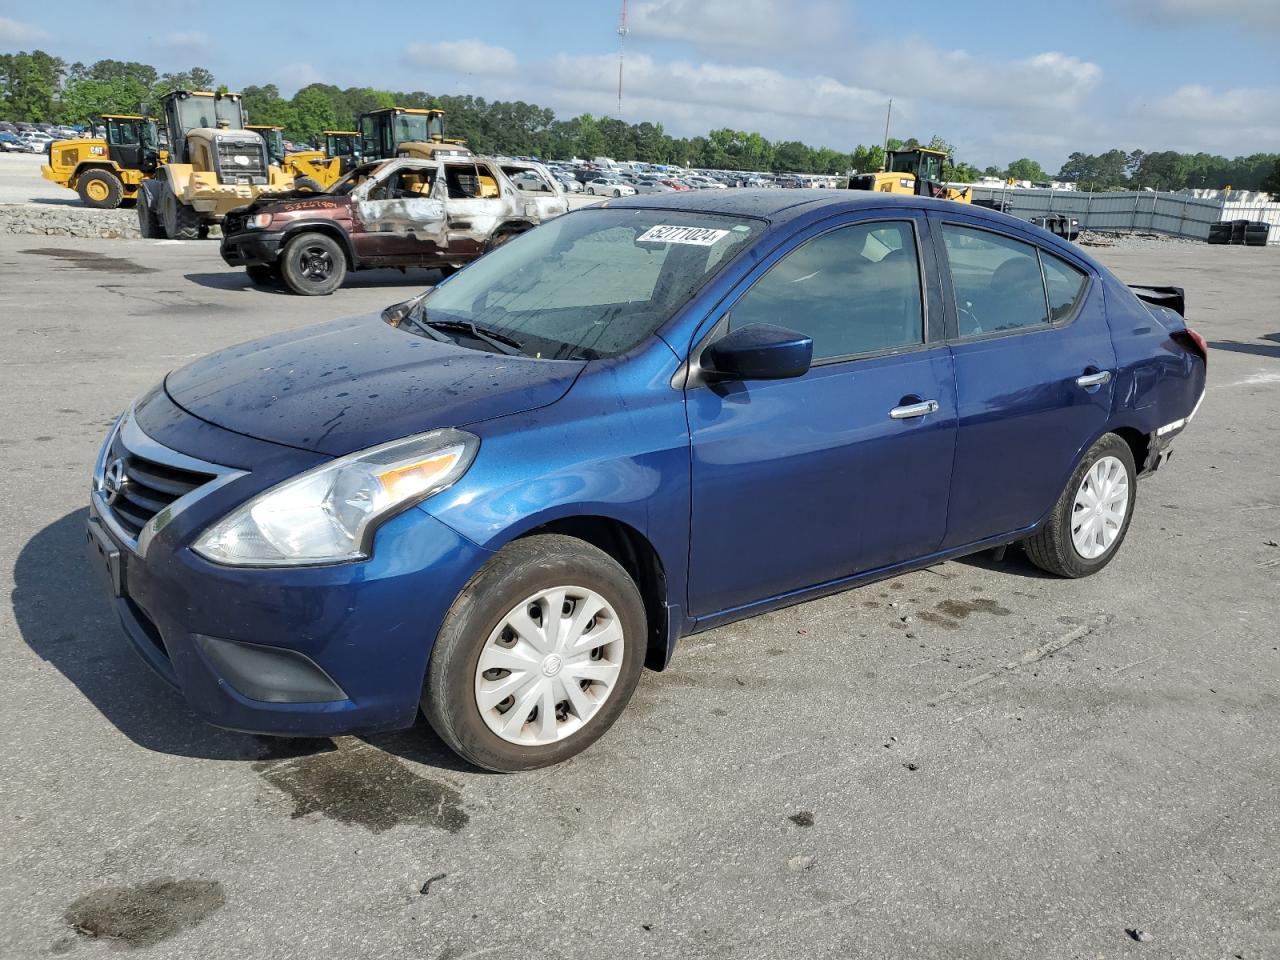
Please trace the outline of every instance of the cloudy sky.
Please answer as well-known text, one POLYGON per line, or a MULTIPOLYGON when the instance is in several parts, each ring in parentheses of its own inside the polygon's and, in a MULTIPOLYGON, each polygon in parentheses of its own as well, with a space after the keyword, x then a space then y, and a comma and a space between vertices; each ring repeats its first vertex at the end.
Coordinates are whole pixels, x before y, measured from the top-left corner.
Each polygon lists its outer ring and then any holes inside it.
MULTIPOLYGON (((1231 156, 1280 148, 1280 0, 1076 0, 1070 3, 945 2, 873 3, 868 0, 629 0, 623 119, 660 121, 674 135, 690 135, 725 125, 847 150, 882 137, 886 102, 894 98, 894 135, 928 137, 936 133, 956 144, 961 157, 982 166, 1029 155, 1054 170, 1072 149, 1206 150, 1231 156)), ((150 62, 165 70, 204 65, 231 88, 274 81, 286 94, 313 81, 531 101, 568 115, 616 115, 619 4, 616 0, 490 1, 473 5, 416 2, 265 4, 254 7, 252 25, 227 18, 225 33, 198 15, 202 4, 118 1, 104 19, 99 0, 5 0, 0 6, 0 52, 39 47, 70 61, 109 58, 150 62)))

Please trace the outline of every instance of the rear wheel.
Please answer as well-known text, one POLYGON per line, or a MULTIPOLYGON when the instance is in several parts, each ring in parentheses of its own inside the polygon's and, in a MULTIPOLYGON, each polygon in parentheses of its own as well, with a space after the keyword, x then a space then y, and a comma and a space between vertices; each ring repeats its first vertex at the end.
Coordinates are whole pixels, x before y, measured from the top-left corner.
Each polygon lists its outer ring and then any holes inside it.
POLYGON ((138 194, 136 210, 139 223, 140 234, 144 238, 165 238, 164 230, 157 211, 152 204, 152 194, 145 189, 140 189, 138 194))
POLYGON ((120 205, 123 195, 123 185, 116 175, 108 170, 94 169, 82 175, 77 182, 77 192, 85 206, 101 209, 115 209, 120 205))
POLYGON ((433 649, 422 697, 422 708, 433 728, 450 747, 473 764, 495 771, 512 772, 558 763, 582 751, 604 734, 626 707, 642 671, 646 640, 645 612, 638 590, 626 571, 610 556, 583 541, 560 535, 535 535, 505 547, 475 575, 451 607, 433 649))
POLYGON ((301 177, 295 179, 294 186, 296 190, 302 190, 314 192, 323 192, 324 189, 320 183, 311 177, 301 177))
POLYGON ((340 245, 332 238, 322 233, 304 233, 288 241, 280 258, 280 273, 287 287, 299 295, 327 295, 342 286, 347 268, 345 254, 340 245))
POLYGON ((1107 434, 1093 445, 1080 462, 1041 529, 1023 543, 1029 558, 1042 569, 1060 576, 1076 578, 1091 575, 1106 566, 1116 554, 1128 530, 1136 496, 1136 471, 1132 452, 1126 442, 1114 434, 1107 434))
POLYGON ((170 239, 187 240, 200 239, 201 225, 199 216, 195 210, 180 202, 171 188, 166 184, 161 187, 160 206, 160 215, 166 234, 170 239))

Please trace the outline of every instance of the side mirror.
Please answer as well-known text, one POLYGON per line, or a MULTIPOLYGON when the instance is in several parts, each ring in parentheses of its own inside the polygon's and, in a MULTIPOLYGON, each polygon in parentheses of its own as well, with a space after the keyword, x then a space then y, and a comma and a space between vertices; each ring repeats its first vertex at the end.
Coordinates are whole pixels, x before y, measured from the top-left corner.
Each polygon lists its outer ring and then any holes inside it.
POLYGON ((733 331, 712 343, 702 351, 699 362, 703 369, 721 379, 751 380, 756 379, 783 379, 801 376, 809 370, 812 362, 813 338, 786 328, 770 324, 752 324, 733 331))

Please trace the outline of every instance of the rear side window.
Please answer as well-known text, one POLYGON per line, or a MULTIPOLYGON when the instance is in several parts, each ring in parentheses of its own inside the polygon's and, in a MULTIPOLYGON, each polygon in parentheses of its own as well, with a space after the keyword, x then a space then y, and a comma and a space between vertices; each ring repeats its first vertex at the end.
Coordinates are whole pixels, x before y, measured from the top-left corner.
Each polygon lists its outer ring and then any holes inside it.
POLYGON ((954 286, 960 337, 969 337, 1048 325, 1049 320, 1040 266, 1034 246, 992 232, 945 224, 942 229, 954 286))
POLYGON ((814 361, 906 347, 923 343, 923 318, 917 248, 911 223, 895 221, 846 226, 808 240, 775 264, 730 310, 730 329, 764 322, 793 329, 814 339, 814 361))
POLYGON ((1040 254, 1044 273, 1052 321, 1057 322, 1062 321, 1072 316, 1084 294, 1087 278, 1085 273, 1063 260, 1042 250, 1040 254))

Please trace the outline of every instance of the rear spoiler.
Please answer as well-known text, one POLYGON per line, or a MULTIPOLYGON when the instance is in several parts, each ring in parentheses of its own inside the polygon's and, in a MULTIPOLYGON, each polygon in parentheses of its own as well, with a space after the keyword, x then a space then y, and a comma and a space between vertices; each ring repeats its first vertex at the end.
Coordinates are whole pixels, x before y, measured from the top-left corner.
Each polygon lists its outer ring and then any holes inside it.
POLYGON ((1129 285, 1129 287, 1140 300, 1153 305, 1171 309, 1185 319, 1185 297, 1183 288, 1174 286, 1157 286, 1129 285))

